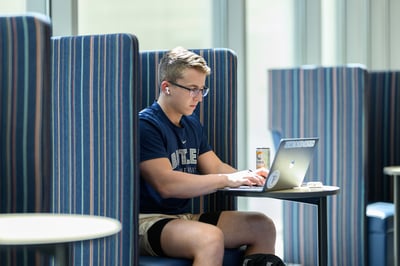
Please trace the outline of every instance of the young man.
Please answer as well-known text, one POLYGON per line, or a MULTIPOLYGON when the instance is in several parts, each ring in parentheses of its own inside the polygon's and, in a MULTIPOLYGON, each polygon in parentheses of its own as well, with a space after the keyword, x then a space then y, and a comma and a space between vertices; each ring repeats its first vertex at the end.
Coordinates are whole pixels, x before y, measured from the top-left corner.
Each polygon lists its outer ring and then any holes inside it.
POLYGON ((209 89, 205 87, 205 79, 211 73, 204 58, 181 47, 177 47, 168 52, 161 60, 159 67, 160 94, 157 102, 140 112, 141 159, 140 165, 141 183, 140 224, 139 229, 141 254, 176 257, 193 259, 193 265, 222 265, 224 248, 234 248, 246 245, 246 251, 243 265, 283 265, 282 261, 274 255, 275 249, 276 230, 273 221, 261 213, 232 211, 213 213, 191 214, 189 203, 191 198, 215 192, 219 188, 246 185, 263 185, 267 173, 264 168, 251 173, 244 171, 240 172, 220 160, 209 145, 198 117, 192 113, 207 94, 209 89))

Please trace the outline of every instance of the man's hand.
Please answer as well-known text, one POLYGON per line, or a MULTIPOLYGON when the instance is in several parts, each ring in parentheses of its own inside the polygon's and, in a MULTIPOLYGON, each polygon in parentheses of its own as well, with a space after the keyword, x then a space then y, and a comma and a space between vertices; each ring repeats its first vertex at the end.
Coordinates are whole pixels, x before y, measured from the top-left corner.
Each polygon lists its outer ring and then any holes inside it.
POLYGON ((227 174, 229 185, 227 186, 232 187, 237 187, 242 185, 257 186, 263 186, 265 182, 265 179, 268 174, 268 171, 264 168, 260 168, 254 171, 250 170, 239 171, 234 173, 228 174, 227 174))

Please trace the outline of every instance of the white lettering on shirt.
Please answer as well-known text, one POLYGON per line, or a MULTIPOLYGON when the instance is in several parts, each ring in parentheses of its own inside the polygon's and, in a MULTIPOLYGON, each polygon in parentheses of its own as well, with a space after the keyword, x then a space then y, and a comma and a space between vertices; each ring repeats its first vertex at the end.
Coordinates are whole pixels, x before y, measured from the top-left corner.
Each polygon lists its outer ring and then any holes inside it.
POLYGON ((184 166, 185 165, 196 165, 197 163, 197 149, 191 148, 189 149, 179 149, 170 155, 170 159, 172 166, 173 169, 175 169, 180 165, 184 166))

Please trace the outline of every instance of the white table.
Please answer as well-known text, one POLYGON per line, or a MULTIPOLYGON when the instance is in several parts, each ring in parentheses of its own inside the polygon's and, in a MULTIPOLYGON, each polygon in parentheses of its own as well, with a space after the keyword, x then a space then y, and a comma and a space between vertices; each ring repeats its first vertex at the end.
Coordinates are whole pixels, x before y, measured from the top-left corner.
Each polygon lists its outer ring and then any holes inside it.
POLYGON ((393 176, 394 180, 394 192, 393 190, 394 196, 394 204, 395 208, 394 217, 394 252, 393 250, 394 256, 394 265, 396 266, 400 266, 400 215, 399 217, 400 209, 400 179, 399 181, 400 175, 400 166, 386 166, 388 167, 384 167, 384 174, 391 176, 393 176))
POLYGON ((0 214, 0 247, 30 246, 47 248, 52 247, 52 251, 55 258, 56 265, 69 265, 69 251, 71 243, 79 241, 90 240, 110 236, 118 233, 121 229, 121 224, 118 220, 106 217, 99 216, 72 214, 29 213, 19 213, 17 214, 0 214))

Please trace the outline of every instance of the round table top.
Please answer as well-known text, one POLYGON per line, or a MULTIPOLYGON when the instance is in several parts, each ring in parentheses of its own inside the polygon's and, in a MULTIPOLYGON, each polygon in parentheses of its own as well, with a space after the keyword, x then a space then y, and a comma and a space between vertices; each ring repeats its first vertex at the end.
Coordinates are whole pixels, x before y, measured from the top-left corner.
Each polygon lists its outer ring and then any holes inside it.
POLYGON ((265 192, 254 192, 242 190, 240 191, 221 191, 221 192, 236 196, 257 197, 266 197, 280 199, 303 199, 318 198, 330 196, 338 194, 340 190, 340 188, 336 186, 325 186, 320 187, 299 187, 290 189, 280 190, 265 192))
POLYGON ((388 175, 393 175, 395 176, 400 175, 400 166, 386 166, 388 167, 384 167, 384 173, 388 175))
POLYGON ((289 198, 302 198, 321 197, 339 194, 340 188, 336 186, 325 186, 325 185, 321 187, 298 187, 290 189, 273 191, 269 192, 273 195, 275 194, 276 197, 289 198))
POLYGON ((109 236, 118 233, 121 229, 121 223, 116 219, 100 216, 73 214, 27 213, 15 213, 13 214, 0 214, 0 245, 54 244, 55 243, 62 243, 94 239, 109 236))

